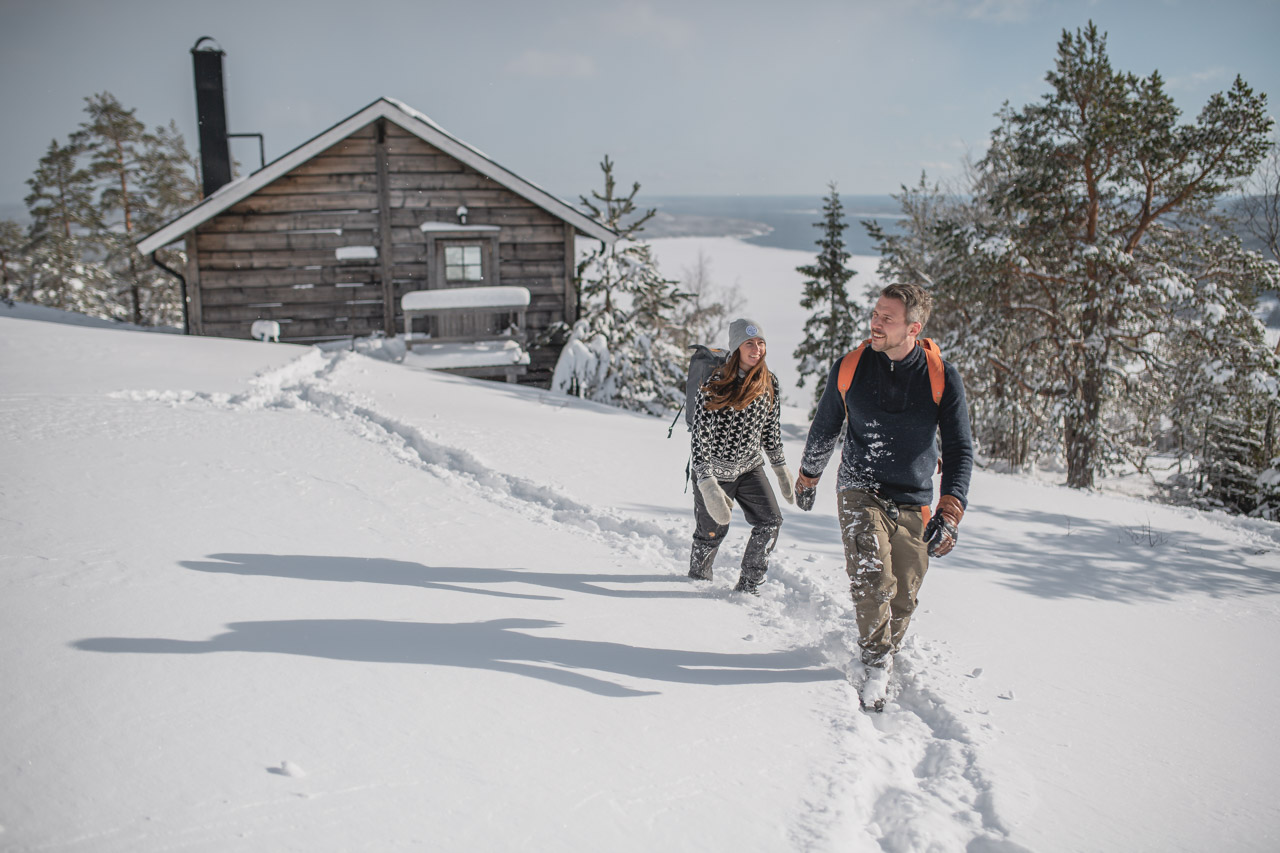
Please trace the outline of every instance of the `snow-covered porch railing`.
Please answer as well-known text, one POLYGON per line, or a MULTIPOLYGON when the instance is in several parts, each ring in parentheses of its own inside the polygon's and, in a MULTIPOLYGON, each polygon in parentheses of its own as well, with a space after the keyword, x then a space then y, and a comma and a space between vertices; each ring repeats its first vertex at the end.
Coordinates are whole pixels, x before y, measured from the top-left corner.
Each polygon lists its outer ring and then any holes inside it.
POLYGON ((479 377, 504 376, 509 383, 525 372, 530 359, 524 348, 525 315, 531 299, 530 290, 519 286, 481 286, 415 291, 404 294, 401 299, 407 364, 479 377), (462 319, 452 333, 438 333, 415 338, 412 329, 414 318, 462 319))

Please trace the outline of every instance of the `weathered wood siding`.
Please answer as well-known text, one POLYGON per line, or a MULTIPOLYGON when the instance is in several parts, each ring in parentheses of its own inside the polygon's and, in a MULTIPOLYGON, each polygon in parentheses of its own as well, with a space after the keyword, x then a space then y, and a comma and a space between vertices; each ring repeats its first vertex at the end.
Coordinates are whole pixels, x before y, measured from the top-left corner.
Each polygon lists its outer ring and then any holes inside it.
MULTIPOLYGON (((531 339, 557 321, 572 319, 572 226, 390 122, 384 123, 380 142, 378 123, 365 127, 200 226, 194 236, 199 274, 199 334, 247 338, 253 319, 278 320, 284 340, 303 342, 369 334, 379 330, 395 335, 403 330, 399 301, 404 292, 440 286, 439 272, 428 270, 428 239, 419 226, 428 221, 457 223, 457 207, 468 208, 467 225, 499 225, 499 276, 501 284, 527 286, 532 296, 526 319, 531 339), (336 254, 341 247, 377 248, 377 257, 340 260, 336 254), (385 151, 385 194, 379 198, 378 150, 385 151), (384 288, 384 270, 389 270, 392 286, 384 288), (389 215, 388 232, 383 229, 384 210, 389 215)), ((526 381, 546 383, 559 351, 536 351, 526 381)))

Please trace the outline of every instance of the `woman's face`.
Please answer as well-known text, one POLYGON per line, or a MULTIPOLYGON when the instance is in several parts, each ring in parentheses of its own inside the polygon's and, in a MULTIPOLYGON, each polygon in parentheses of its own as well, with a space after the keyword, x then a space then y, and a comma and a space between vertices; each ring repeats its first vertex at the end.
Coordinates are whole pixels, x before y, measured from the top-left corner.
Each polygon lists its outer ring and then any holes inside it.
POLYGON ((756 337, 748 340, 742 344, 738 349, 741 363, 744 369, 750 370, 765 356, 766 348, 765 342, 762 338, 756 337))

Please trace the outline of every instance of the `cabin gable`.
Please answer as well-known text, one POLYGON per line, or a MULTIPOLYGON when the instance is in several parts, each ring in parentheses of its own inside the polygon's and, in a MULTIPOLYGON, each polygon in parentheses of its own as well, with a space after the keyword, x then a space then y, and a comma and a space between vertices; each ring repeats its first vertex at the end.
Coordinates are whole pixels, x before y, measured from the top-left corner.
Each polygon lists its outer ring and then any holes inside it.
MULTIPOLYGON (((459 286, 519 285, 531 291, 525 327, 531 340, 555 323, 575 320, 574 241, 580 228, 530 198, 536 192, 519 192, 384 115, 379 115, 241 197, 228 200, 186 232, 191 327, 196 334, 246 338, 255 319, 279 322, 282 340, 305 343, 382 333, 394 336, 402 326, 401 298, 407 292, 459 286)), ((546 383, 559 353, 552 348, 535 349, 526 381, 546 383)))

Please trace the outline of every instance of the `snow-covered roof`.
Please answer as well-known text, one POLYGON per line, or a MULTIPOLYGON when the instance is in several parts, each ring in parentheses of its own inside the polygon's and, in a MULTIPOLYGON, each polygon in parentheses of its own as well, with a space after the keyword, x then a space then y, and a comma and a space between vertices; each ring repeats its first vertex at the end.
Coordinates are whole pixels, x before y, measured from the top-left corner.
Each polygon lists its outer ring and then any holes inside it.
POLYGON ((498 164, 478 150, 448 133, 423 114, 396 100, 383 97, 277 159, 253 174, 224 186, 190 210, 138 242, 138 251, 148 254, 182 237, 195 228, 379 118, 384 118, 465 164, 569 224, 588 236, 610 243, 618 238, 614 232, 533 183, 522 178, 498 164))
POLYGON ((531 297, 530 290, 521 286, 481 286, 477 287, 460 287, 413 291, 403 294, 401 304, 403 310, 424 311, 475 308, 507 308, 528 307, 531 297))
POLYGON ((403 362, 406 366, 431 369, 453 369, 473 367, 489 367, 509 365, 526 365, 530 363, 530 357, 520 344, 514 340, 477 342, 447 343, 414 342, 414 348, 404 356, 403 362))
POLYGON ((500 231, 500 227, 491 225, 464 225, 446 222, 429 221, 422 223, 419 227, 422 232, 487 232, 500 231))

